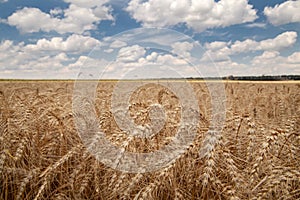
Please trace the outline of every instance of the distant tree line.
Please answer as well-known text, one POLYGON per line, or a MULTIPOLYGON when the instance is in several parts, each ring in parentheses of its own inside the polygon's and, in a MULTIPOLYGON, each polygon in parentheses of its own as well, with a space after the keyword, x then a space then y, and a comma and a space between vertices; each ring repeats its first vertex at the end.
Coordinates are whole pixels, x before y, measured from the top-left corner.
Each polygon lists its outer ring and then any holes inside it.
POLYGON ((221 77, 213 77, 201 78, 191 77, 187 79, 194 80, 233 80, 258 81, 276 81, 293 80, 300 80, 300 75, 271 75, 253 76, 237 76, 229 75, 231 76, 221 77))
POLYGON ((274 81, 291 80, 300 80, 300 75, 264 75, 260 76, 233 76, 223 77, 223 79, 228 80, 242 80, 259 81, 263 81, 261 80, 270 81, 274 81))

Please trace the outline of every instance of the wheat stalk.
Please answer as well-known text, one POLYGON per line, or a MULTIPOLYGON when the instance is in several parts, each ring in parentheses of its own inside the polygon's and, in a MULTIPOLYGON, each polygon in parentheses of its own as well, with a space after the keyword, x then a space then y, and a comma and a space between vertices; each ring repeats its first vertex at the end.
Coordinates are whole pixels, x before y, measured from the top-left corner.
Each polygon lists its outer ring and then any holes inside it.
MULTIPOLYGON (((121 173, 98 162, 83 146, 74 123, 74 117, 83 117, 87 112, 72 114, 72 83, 55 82, 41 83, 0 83, 0 199, 149 199, 286 199, 295 200, 300 198, 299 179, 300 146, 299 121, 300 105, 299 84, 295 83, 283 85, 278 84, 242 83, 225 83, 227 111, 225 125, 221 134, 216 134, 209 127, 212 114, 211 100, 208 88, 202 82, 191 82, 199 102, 199 107, 202 114, 194 143, 181 154, 178 159, 166 168, 156 172, 133 174, 121 173)), ((107 138, 111 142, 122 150, 115 162, 115 167, 122 161, 124 151, 139 153, 156 151, 168 144, 178 130, 181 114, 180 100, 169 90, 151 83, 144 86, 131 96, 129 112, 139 126, 147 126, 149 122, 149 104, 159 103, 165 108, 166 120, 165 126, 154 138, 142 140, 129 137, 118 128, 110 109, 110 101, 116 82, 106 82, 98 85, 95 101, 96 111, 99 119, 85 122, 89 126, 94 126, 94 122, 98 120, 107 138)), ((98 138, 93 138, 91 145, 98 145, 98 138)))
POLYGON ((56 162, 52 165, 48 167, 41 173, 39 177, 41 178, 48 175, 48 174, 52 172, 58 167, 68 160, 68 159, 74 155, 80 150, 83 148, 81 144, 78 145, 74 147, 66 154, 56 162))
POLYGON ((25 188, 27 185, 39 171, 39 169, 35 169, 31 171, 27 174, 27 175, 22 181, 18 189, 19 189, 19 190, 16 196, 16 199, 23 199, 21 198, 25 190, 25 188))

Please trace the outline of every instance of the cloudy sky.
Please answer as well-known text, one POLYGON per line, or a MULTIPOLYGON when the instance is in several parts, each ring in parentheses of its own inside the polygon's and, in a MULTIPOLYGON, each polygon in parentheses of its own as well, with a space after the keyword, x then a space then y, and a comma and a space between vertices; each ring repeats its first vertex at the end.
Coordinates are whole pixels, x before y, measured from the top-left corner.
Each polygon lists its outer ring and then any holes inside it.
POLYGON ((133 70, 132 75, 153 74, 153 76, 173 76, 171 72, 178 73, 182 76, 206 76, 251 75, 300 74, 300 0, 289 1, 275 0, 270 1, 262 0, 163 0, 39 0, 0 0, 0 78, 75 78, 82 72, 97 77, 102 73, 110 77, 119 76, 133 70))

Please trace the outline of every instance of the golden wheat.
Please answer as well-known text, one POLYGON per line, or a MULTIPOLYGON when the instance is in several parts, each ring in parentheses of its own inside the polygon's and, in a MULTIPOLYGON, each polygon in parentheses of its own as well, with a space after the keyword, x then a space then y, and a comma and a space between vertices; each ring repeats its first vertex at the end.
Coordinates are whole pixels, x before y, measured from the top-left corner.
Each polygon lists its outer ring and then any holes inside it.
MULTIPOLYGON (((199 122, 196 136, 192 144, 173 162, 168 167, 152 172, 134 174, 117 171, 99 162, 84 146, 75 126, 74 118, 83 113, 72 113, 73 82, 0 82, 0 199, 137 199, 286 199, 300 199, 300 84, 296 82, 284 83, 253 83, 231 82, 225 83, 226 101, 226 122, 220 135, 209 128, 212 117, 211 98, 207 87, 204 82, 191 82, 199 104, 199 122)), ((98 118, 99 126, 111 143, 123 151, 114 162, 118 165, 125 151, 137 153, 153 152, 169 144, 178 131, 182 113, 180 101, 176 95, 168 89, 153 83, 146 84, 133 93, 130 100, 129 114, 137 125, 146 126, 150 121, 150 104, 159 104, 163 106, 166 117, 165 125, 160 132, 150 138, 134 138, 119 128, 111 110, 111 98, 116 82, 102 82, 97 88, 95 103, 95 111, 98 118)), ((94 137, 91 145, 97 145, 99 138, 94 137)))

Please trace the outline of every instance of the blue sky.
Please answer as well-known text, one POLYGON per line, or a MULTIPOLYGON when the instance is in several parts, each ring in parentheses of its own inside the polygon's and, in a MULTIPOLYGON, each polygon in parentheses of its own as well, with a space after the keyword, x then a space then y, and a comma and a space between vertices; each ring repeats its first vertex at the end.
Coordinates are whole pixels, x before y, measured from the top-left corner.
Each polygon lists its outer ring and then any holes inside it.
POLYGON ((0 78, 76 78, 81 71, 98 77, 102 75, 113 78, 120 77, 125 74, 139 72, 136 76, 142 76, 141 69, 147 70, 147 75, 168 77, 174 71, 182 76, 210 76, 300 74, 300 0, 288 1, 276 0, 272 1, 252 0, 221 0, 217 1, 209 0, 124 0, 54 0, 50 1, 40 0, 0 0, 0 78))

